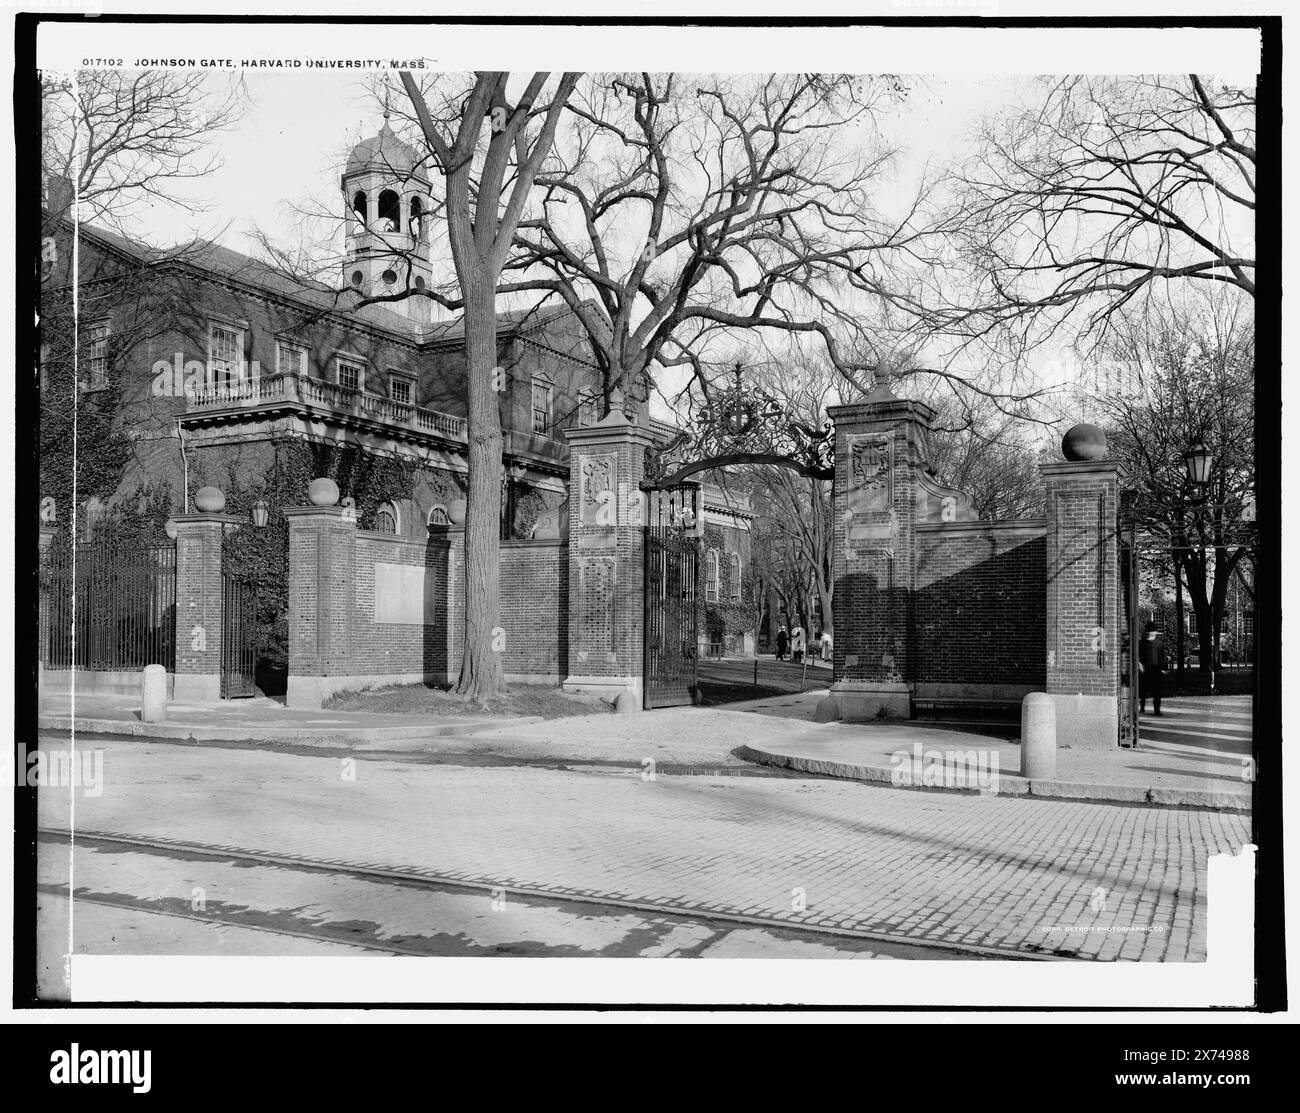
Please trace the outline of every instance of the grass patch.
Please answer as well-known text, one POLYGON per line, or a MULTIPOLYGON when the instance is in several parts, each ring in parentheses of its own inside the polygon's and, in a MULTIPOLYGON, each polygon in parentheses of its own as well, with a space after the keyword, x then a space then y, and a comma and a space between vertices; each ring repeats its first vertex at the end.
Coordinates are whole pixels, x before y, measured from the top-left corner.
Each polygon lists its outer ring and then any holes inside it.
POLYGON ((760 685, 757 689, 751 684, 731 684, 701 681, 698 685, 701 706, 710 707, 789 694, 793 689, 760 685))
POLYGON ((433 687, 415 684, 336 694, 326 704, 327 709, 381 713, 453 717, 476 716, 498 717, 511 716, 527 716, 555 719, 571 716, 613 712, 613 707, 597 696, 566 693, 561 688, 536 685, 511 685, 508 694, 492 702, 485 708, 457 696, 444 687, 433 687))

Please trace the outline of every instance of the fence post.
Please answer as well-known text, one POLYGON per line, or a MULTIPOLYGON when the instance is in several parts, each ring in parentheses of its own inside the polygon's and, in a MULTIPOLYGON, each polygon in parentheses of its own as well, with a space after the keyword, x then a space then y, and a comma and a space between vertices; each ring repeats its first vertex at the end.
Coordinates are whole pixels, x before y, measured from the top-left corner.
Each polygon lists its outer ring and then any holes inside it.
POLYGON ((286 507, 283 512, 289 523, 289 661, 286 702, 290 708, 319 708, 355 670, 350 636, 356 556, 356 514, 351 508, 334 505, 286 507))
POLYGON ((176 611, 174 700, 206 702, 216 701, 220 696, 221 650, 223 631, 222 540, 226 526, 239 523, 242 519, 219 513, 176 515, 176 611))

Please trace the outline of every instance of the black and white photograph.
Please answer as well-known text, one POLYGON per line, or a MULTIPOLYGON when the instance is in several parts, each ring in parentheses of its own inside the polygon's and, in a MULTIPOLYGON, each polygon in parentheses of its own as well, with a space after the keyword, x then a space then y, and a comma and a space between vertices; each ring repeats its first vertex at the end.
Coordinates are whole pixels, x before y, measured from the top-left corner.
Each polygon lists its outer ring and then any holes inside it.
POLYGON ((322 10, 240 17, 52 11, 18 23, 15 159, 15 1005, 235 1004, 1259 1009, 1286 1003, 1282 947, 1280 21, 1247 12, 1062 24, 974 3, 878 5, 855 23, 573 20, 368 19, 322 10))

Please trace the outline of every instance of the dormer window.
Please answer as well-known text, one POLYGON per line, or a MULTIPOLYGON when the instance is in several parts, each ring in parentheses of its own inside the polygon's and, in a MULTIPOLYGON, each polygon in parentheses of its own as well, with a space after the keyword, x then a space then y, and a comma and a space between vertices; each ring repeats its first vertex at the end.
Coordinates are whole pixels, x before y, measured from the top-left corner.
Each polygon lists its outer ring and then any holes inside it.
POLYGON ((336 362, 336 381, 339 386, 351 391, 361 391, 364 387, 364 368, 360 363, 340 358, 336 362))
POLYGON ((277 341, 276 347, 277 373, 305 376, 307 372, 307 351, 304 347, 285 341, 277 341))
POLYGON ((405 405, 411 405, 414 399, 413 380, 405 373, 393 372, 390 376, 390 396, 394 402, 405 405))

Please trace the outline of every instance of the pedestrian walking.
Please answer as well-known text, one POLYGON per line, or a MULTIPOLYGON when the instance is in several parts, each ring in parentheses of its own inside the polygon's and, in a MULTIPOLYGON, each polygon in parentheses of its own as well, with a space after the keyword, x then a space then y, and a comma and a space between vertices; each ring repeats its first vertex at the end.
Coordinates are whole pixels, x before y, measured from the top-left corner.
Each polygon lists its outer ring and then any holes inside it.
POLYGON ((792 658, 793 662, 798 663, 802 662, 805 649, 805 634, 801 625, 796 623, 791 632, 790 636, 791 640, 792 658))
POLYGON ((785 625, 781 623, 776 635, 776 659, 779 661, 784 661, 789 643, 789 637, 785 625))
POLYGON ((1167 654, 1164 642, 1154 623, 1148 623, 1146 634, 1139 647, 1139 688, 1140 710, 1145 715, 1148 697, 1152 698, 1155 716, 1162 716, 1161 705, 1163 673, 1167 666, 1167 654))
POLYGON ((820 657, 823 662, 831 662, 833 658, 833 639, 832 634, 828 631, 822 631, 820 639, 820 657))

